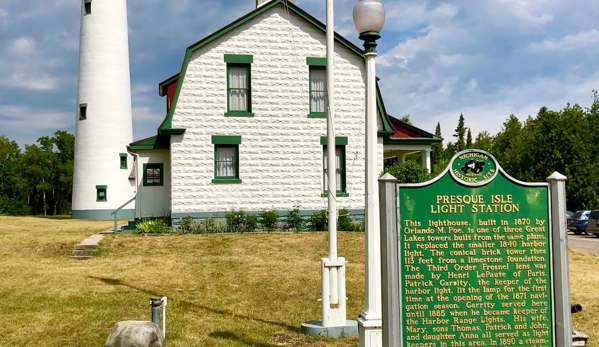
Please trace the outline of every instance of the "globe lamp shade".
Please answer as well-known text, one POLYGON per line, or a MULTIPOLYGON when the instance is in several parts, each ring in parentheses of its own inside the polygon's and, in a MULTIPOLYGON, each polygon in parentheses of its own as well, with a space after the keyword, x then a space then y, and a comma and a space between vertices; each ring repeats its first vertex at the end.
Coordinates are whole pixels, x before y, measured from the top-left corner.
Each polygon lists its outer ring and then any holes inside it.
POLYGON ((353 19, 354 25, 358 33, 371 32, 379 32, 382 30, 385 20, 385 8, 379 0, 361 0, 353 7, 353 19))

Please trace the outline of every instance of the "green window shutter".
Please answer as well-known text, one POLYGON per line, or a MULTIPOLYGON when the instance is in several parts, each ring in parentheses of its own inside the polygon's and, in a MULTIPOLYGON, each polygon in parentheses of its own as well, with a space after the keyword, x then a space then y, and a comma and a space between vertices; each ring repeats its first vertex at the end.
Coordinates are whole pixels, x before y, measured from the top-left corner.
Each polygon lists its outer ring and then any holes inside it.
POLYGON ((143 186, 164 186, 163 178, 164 180, 164 163, 148 163, 143 165, 143 186))

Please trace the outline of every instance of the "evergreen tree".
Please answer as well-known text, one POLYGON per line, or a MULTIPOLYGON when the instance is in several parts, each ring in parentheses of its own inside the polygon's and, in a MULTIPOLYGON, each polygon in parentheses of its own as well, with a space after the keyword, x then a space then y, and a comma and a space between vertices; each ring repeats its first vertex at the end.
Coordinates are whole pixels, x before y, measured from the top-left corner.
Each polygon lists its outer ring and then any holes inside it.
POLYGON ((481 131, 477 136, 474 142, 473 147, 479 149, 492 153, 492 146, 494 137, 490 135, 490 133, 486 131, 481 131))
POLYGON ((454 149, 456 153, 461 151, 465 149, 466 147, 465 139, 466 131, 465 123, 463 114, 460 114, 459 120, 453 136, 456 138, 456 143, 455 141, 454 149))
MULTIPOLYGON (((435 143, 431 145, 431 169, 432 167, 434 172, 434 170, 441 160, 443 156, 443 143, 441 142, 439 143, 435 143)), ((441 129, 439 121, 438 123, 435 130, 435 136, 441 138, 441 129)))
POLYGON ((473 145, 472 140, 472 136, 470 128, 468 128, 467 134, 466 145, 466 149, 468 149, 472 148, 473 145))

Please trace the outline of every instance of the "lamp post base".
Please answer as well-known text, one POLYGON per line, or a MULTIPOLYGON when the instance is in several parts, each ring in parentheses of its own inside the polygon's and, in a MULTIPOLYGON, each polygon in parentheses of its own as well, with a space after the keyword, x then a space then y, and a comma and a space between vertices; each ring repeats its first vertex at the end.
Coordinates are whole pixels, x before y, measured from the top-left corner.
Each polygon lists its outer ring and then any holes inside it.
POLYGON ((360 341, 359 346, 362 347, 382 347, 382 320, 380 319, 368 320, 361 316, 357 318, 359 334, 360 341))
POLYGON ((331 337, 333 338, 350 337, 358 336, 358 325, 356 321, 347 319, 344 326, 326 327, 322 327, 322 320, 313 320, 315 321, 306 322, 301 324, 301 332, 304 334, 331 337))

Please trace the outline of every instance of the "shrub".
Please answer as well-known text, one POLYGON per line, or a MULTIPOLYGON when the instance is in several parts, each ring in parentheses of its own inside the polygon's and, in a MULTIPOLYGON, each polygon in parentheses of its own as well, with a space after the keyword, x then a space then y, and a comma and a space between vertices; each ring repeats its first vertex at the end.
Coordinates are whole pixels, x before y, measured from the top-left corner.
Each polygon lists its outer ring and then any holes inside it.
POLYGON ((321 210, 315 212, 311 214, 308 220, 311 232, 312 231, 327 231, 328 229, 328 223, 327 214, 326 210, 321 210))
POLYGON ((396 178, 398 183, 417 183, 424 182, 430 179, 430 175, 427 169, 422 165, 418 163, 410 161, 406 161, 405 163, 396 163, 391 166, 386 168, 381 175, 385 173, 389 173, 396 178))
POLYGON ((350 216, 349 215, 349 210, 345 209, 341 209, 338 214, 337 225, 337 229, 340 231, 354 231, 355 229, 354 223, 350 216))
POLYGON ((201 234, 206 233, 206 231, 204 223, 200 222, 193 222, 190 227, 190 231, 189 232, 193 234, 201 234))
POLYGON ((299 205, 295 205, 293 209, 287 212, 284 218, 285 224, 285 230, 292 230, 298 232, 305 230, 305 222, 300 213, 299 205))
POLYGON ((243 209, 237 210, 233 209, 229 212, 225 212, 225 217, 227 225, 227 232, 239 232, 254 231, 257 226, 257 219, 255 215, 251 214, 246 214, 243 209))
POLYGON ((0 215, 8 215, 12 216, 21 215, 29 215, 34 213, 33 209, 23 202, 17 199, 4 196, 0 196, 0 215))
POLYGON ((193 217, 191 217, 190 215, 180 218, 180 228, 183 233, 191 233, 193 228, 195 227, 195 223, 193 217))
POLYGON ((207 233, 223 233, 227 232, 228 229, 226 221, 216 218, 208 218, 204 221, 203 230, 207 233))
POLYGON ((162 234, 170 233, 171 229, 169 228, 167 223, 164 219, 160 218, 149 218, 147 219, 142 219, 136 226, 136 233, 147 234, 147 233, 162 234))
POLYGON ((244 231, 249 232, 255 231, 257 228, 258 222, 258 218, 253 214, 246 214, 245 219, 244 227, 244 231))
POLYGON ((359 232, 364 232, 365 230, 365 226, 364 219, 362 219, 355 222, 354 223, 354 231, 359 232))
POLYGON ((278 222, 278 216, 279 218, 277 211, 273 209, 269 210, 264 209, 260 212, 259 213, 259 222, 261 226, 262 229, 265 230, 270 231, 276 229, 278 222))
POLYGON ((225 212, 225 220, 226 218, 228 232, 240 232, 243 230, 242 226, 244 223, 245 217, 245 213, 242 209, 240 210, 235 210, 233 209, 229 212, 225 212))

